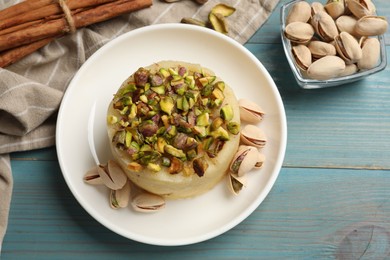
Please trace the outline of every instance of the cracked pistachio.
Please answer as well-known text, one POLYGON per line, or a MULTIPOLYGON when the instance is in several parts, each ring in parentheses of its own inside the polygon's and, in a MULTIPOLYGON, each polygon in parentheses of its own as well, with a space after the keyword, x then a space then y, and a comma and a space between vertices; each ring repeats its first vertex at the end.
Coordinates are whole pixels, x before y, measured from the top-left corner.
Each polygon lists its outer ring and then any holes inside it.
POLYGON ((378 39, 376 38, 370 38, 362 37, 360 41, 360 45, 362 49, 362 57, 357 63, 358 68, 362 70, 371 69, 375 67, 378 63, 380 56, 380 44, 378 39))
POLYGON ((254 123, 252 124, 258 123, 262 120, 265 113, 264 111, 259 105, 252 101, 247 99, 242 99, 238 100, 240 115, 240 119, 249 123, 254 123))
POLYGON ((304 71, 308 69, 312 62, 312 55, 310 50, 306 45, 300 44, 301 45, 296 45, 292 47, 292 52, 295 62, 295 63, 298 67, 299 68, 304 71))
POLYGON ((109 160, 107 164, 108 165, 99 165, 98 170, 98 172, 104 184, 109 188, 113 190, 116 190, 121 188, 125 185, 127 181, 127 177, 125 173, 117 163, 113 160, 109 160))
POLYGON ((316 32, 324 41, 329 42, 333 40, 338 34, 338 30, 334 20, 333 19, 329 14, 323 11, 321 11, 313 15, 312 20, 312 24, 316 32))
POLYGON ((312 38, 314 34, 314 29, 310 24, 302 22, 292 22, 285 27, 284 34, 289 40, 295 43, 302 44, 309 42, 312 38))
POLYGON ((263 148, 266 144, 267 139, 263 130, 258 127, 254 125, 246 125, 241 131, 240 140, 241 138, 242 143, 248 145, 253 146, 259 148, 263 148))
POLYGON ((134 210, 139 212, 148 213, 152 213, 160 210, 164 208, 166 203, 165 202, 164 198, 158 195, 146 192, 143 192, 134 197, 131 204, 134 210))
POLYGON ((345 66, 345 69, 340 73, 342 74, 339 74, 340 77, 345 76, 351 75, 357 72, 358 70, 358 69, 357 65, 353 63, 354 64, 349 64, 345 66))
POLYGON ((339 55, 346 63, 347 64, 351 64, 356 62, 360 60, 362 56, 362 51, 356 38, 354 37, 350 34, 346 32, 342 32, 337 36, 335 37, 335 41, 336 49, 339 55))
POLYGON ((238 149, 238 150, 234 156, 232 161, 230 165, 230 171, 235 174, 239 176, 243 176, 244 175, 254 168, 259 158, 259 153, 257 149, 255 147, 251 146, 245 146, 242 148, 238 149))
POLYGON ((344 60, 337 56, 326 56, 322 58, 317 60, 311 64, 307 71, 307 76, 310 78, 320 80, 325 80, 333 78, 338 76, 343 72, 345 68, 345 64, 344 60))
POLYGON ((349 15, 343 15, 339 17, 338 17, 335 22, 338 29, 341 32, 345 31, 346 32, 350 33, 350 34, 355 36, 355 26, 357 22, 357 21, 356 17, 349 15))
POLYGON ((345 5, 344 0, 328 0, 324 7, 327 12, 333 19, 337 19, 340 16, 344 14, 345 10, 345 5))
POLYGON ((103 184, 103 182, 98 172, 98 166, 96 166, 87 171, 83 178, 84 182, 93 185, 99 185, 103 184))
POLYGON ((110 193, 110 207, 114 209, 123 208, 127 207, 130 199, 131 186, 129 181, 127 181, 125 185, 121 188, 117 190, 111 190, 110 193))
POLYGON ((327 56, 331 55, 332 56, 336 55, 336 49, 333 44, 325 42, 319 41, 311 41, 308 45, 308 47, 313 57, 313 58, 318 59, 327 56))
POLYGON ((355 32, 360 35, 363 36, 376 36, 384 34, 387 30, 388 26, 388 23, 385 17, 381 16, 364 16, 358 20, 355 26, 355 32))
POLYGON ((227 184, 230 192, 235 195, 238 195, 240 191, 244 188, 247 182, 247 179, 245 175, 241 176, 237 176, 239 175, 233 173, 229 173, 227 177, 228 177, 227 179, 228 183, 227 184))
POLYGON ((376 9, 375 6, 371 0, 346 0, 346 4, 351 13, 352 13, 358 18, 360 18, 367 15, 373 15, 376 13, 376 9))

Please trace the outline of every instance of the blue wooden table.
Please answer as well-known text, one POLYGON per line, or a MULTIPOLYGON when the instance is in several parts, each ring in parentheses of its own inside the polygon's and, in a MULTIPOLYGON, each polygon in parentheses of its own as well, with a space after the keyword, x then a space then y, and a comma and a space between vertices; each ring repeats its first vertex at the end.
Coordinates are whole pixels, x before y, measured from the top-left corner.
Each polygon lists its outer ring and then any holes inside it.
MULTIPOLYGON (((21 259, 88 258, 92 259, 147 258, 153 257, 172 259, 194 258, 199 259, 247 259, 251 258, 278 259, 325 259, 390 259, 390 79, 389 68, 368 78, 348 85, 317 90, 303 90, 297 86, 284 56, 279 33, 279 9, 284 0, 282 0, 266 24, 245 45, 267 68, 279 89, 285 106, 288 124, 288 145, 282 170, 271 192, 262 204, 244 222, 222 235, 199 244, 177 247, 163 247, 147 245, 129 240, 110 231, 95 220, 78 204, 65 183, 58 164, 55 147, 35 151, 12 154, 12 165, 14 180, 14 189, 8 229, 3 246, 2 259, 21 259)), ((389 19, 390 7, 387 0, 375 0, 380 13, 389 19)), ((386 41, 390 44, 390 32, 386 36, 386 41)), ((386 45, 389 57, 390 46, 386 45)))

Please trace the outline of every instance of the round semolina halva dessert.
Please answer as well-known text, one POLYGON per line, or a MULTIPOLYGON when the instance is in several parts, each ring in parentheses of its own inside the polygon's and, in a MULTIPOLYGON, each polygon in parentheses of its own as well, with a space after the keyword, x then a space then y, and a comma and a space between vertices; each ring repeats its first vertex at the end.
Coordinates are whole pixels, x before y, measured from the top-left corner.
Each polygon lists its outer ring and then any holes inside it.
POLYGON ((146 191, 172 199, 192 197, 206 192, 215 186, 222 178, 228 170, 231 161, 238 148, 240 123, 238 102, 231 88, 210 70, 199 65, 180 61, 161 61, 148 66, 139 68, 122 84, 109 105, 107 119, 107 128, 112 152, 115 159, 133 183, 146 191))

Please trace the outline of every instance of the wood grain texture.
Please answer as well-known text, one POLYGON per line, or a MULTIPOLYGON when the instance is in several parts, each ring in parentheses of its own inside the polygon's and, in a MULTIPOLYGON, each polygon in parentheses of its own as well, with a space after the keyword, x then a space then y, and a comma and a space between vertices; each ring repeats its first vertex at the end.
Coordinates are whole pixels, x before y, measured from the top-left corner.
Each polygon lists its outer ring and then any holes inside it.
MULTIPOLYGON (((193 245, 178 247, 161 247, 142 244, 122 237, 107 229, 91 217, 77 202, 67 187, 60 170, 54 147, 29 152, 13 153, 11 162, 14 176, 14 190, 8 230, 3 246, 2 259, 112 259, 154 258, 169 259, 366 259, 390 259, 390 83, 389 67, 379 73, 349 85, 318 90, 303 90, 297 86, 284 56, 279 33, 279 7, 265 24, 245 46, 263 63, 274 80, 280 92, 286 109, 288 128, 288 145, 283 167, 274 187, 263 203, 245 221, 226 233, 213 239, 193 245)), ((377 10, 388 18, 390 10, 387 0, 376 0, 377 10)), ((390 38, 389 32, 385 35, 388 43, 390 38)), ((390 49, 388 45, 387 54, 389 60, 390 49)), ((279 6, 288 1, 282 0, 279 6)))

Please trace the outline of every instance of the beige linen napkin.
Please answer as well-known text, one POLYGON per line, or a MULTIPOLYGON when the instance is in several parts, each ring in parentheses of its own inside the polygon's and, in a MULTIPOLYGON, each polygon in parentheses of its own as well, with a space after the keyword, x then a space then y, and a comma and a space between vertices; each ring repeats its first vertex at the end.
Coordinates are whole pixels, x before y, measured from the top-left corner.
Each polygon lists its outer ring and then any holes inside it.
MULTIPOLYGON (((28 56, 16 63, 4 69, 0 69, 0 246, 6 230, 12 190, 12 181, 10 161, 8 154, 15 151, 22 151, 51 146, 55 144, 55 133, 56 115, 63 95, 70 80, 83 63, 97 50, 107 42, 124 33, 143 26, 162 23, 177 23, 184 17, 192 17, 205 21, 212 7, 218 3, 224 3, 236 7, 236 12, 228 18, 230 29, 229 36, 243 45, 267 19, 279 0, 209 0, 205 5, 200 5, 190 0, 184 0, 173 3, 168 3, 158 0, 154 0, 152 7, 128 14, 111 20, 78 30, 76 34, 68 35, 52 42, 38 51, 28 56)), ((0 10, 18 2, 14 0, 0 0, 0 10)))

